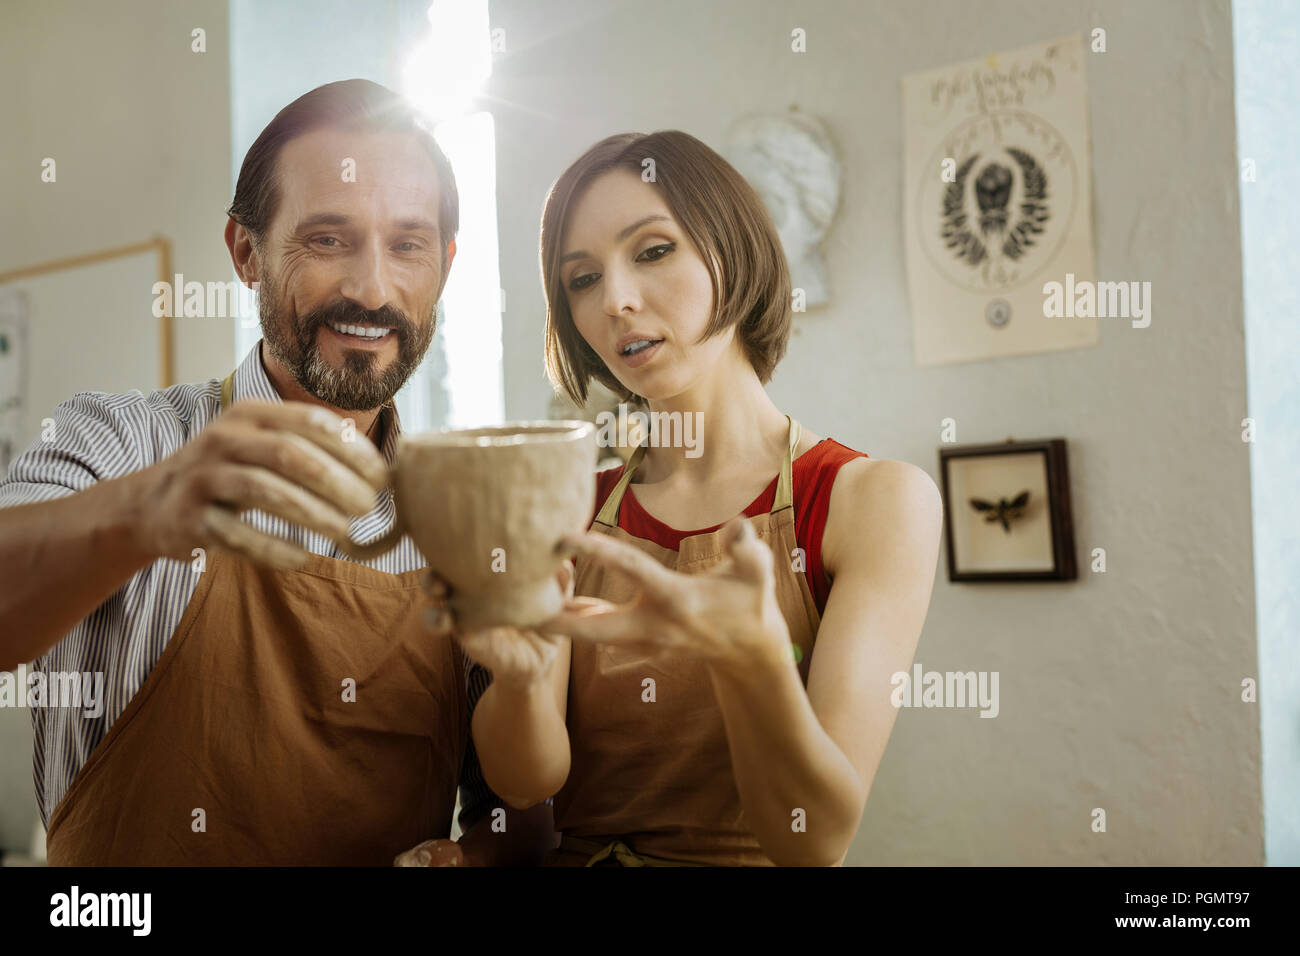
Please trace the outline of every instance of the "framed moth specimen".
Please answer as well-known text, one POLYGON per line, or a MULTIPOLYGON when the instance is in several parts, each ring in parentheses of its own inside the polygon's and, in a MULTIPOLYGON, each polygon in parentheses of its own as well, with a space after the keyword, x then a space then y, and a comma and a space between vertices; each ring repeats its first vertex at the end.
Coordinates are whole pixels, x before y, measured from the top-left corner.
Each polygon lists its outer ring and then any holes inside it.
POLYGON ((1076 580, 1077 574, 1065 438, 1023 442, 942 447, 939 452, 949 581, 994 581, 1076 580))

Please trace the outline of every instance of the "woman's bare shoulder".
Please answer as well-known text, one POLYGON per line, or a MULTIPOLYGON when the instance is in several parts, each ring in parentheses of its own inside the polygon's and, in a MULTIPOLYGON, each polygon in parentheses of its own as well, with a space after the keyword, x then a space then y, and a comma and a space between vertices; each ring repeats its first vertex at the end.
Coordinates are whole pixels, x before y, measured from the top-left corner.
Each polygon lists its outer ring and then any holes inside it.
POLYGON ((859 457, 845 462, 838 470, 832 492, 829 517, 834 518, 836 513, 859 512, 864 509, 887 508, 906 502, 930 503, 938 500, 938 489, 932 477, 923 468, 908 461, 859 457))
POLYGON ((873 539, 902 530, 905 534, 918 527, 937 527, 942 515, 942 498, 933 478, 925 470, 911 462, 889 459, 854 458, 841 466, 835 478, 829 505, 823 543, 823 561, 829 573, 852 553, 870 547, 873 539))

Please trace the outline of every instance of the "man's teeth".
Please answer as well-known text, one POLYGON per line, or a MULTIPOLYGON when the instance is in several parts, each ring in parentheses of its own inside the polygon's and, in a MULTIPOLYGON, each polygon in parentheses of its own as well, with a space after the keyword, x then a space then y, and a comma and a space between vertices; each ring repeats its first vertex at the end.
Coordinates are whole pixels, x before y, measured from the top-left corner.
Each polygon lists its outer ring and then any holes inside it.
POLYGON ((377 339, 383 337, 393 330, 387 328, 346 325, 329 323, 330 327, 338 332, 368 339, 377 339))
POLYGON ((660 340, 640 340, 631 343, 623 349, 623 355, 630 355, 635 354, 656 343, 660 340))

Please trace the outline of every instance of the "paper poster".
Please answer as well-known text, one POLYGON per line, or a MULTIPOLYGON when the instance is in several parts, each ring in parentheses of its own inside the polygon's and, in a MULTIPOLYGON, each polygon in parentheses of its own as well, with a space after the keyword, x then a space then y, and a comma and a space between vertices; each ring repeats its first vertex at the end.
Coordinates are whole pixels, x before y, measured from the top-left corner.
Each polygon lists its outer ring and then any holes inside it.
POLYGON ((1097 345, 1098 325, 1096 317, 1045 315, 1045 283, 1095 282, 1091 213, 1092 201, 1083 37, 1075 36, 903 77, 905 259, 917 365, 929 366, 1097 345))

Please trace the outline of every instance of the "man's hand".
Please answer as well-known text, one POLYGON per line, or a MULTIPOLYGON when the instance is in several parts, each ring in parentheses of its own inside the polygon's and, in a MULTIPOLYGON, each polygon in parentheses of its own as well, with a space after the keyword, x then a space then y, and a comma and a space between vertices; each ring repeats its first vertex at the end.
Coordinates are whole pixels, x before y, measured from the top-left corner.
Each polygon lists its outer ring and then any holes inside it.
POLYGON ((449 839, 433 839, 425 842, 399 855, 394 861, 394 866, 403 867, 444 866, 462 866, 469 865, 459 844, 449 839))
POLYGON ((308 554, 283 540, 255 530, 237 517, 244 510, 258 509, 337 540, 348 536, 349 515, 365 514, 374 508, 377 493, 388 485, 388 468, 369 440, 345 440, 343 419, 326 409, 306 403, 271 403, 248 400, 237 402, 175 454, 131 476, 137 490, 136 548, 144 555, 188 560, 195 546, 223 548, 278 567, 301 567, 308 554))
POLYGON ((493 814, 484 814, 455 842, 445 838, 428 840, 397 856, 394 861, 394 866, 503 866, 522 867, 541 866, 559 841, 559 834, 555 833, 552 807, 545 802, 526 809, 503 808, 505 815, 504 826, 499 828, 493 826, 493 814))

